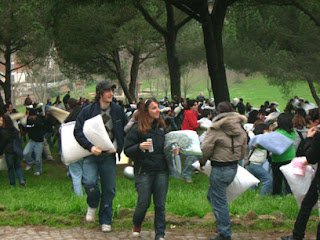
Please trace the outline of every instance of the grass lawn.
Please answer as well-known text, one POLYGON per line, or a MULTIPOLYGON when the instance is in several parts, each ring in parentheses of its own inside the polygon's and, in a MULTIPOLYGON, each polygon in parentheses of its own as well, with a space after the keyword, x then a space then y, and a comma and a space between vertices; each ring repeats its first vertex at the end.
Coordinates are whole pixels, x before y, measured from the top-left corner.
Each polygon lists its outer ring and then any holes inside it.
MULTIPOLYGON (((29 225, 44 225, 58 227, 83 226, 88 227, 97 227, 97 223, 85 223, 84 218, 87 208, 86 197, 77 197, 73 192, 70 178, 66 174, 66 168, 59 160, 57 154, 53 154, 57 162, 49 162, 43 159, 43 174, 37 178, 33 174, 33 169, 26 171, 23 168, 23 174, 27 181, 27 188, 18 187, 14 188, 9 185, 7 172, 3 171, 0 172, 0 205, 4 206, 6 210, 0 211, 0 225, 10 225, 14 226, 29 225)), ((284 229, 291 229, 298 212, 298 206, 293 196, 279 197, 260 197, 257 191, 249 190, 229 205, 230 213, 240 218, 252 209, 257 215, 273 215, 278 216, 280 212, 286 215, 284 224, 280 226, 275 226, 268 221, 260 221, 248 228, 253 230, 284 229)), ((193 175, 194 184, 187 184, 180 180, 170 177, 169 189, 167 200, 167 211, 183 218, 190 218, 197 217, 202 218, 206 215, 212 213, 210 205, 206 199, 206 195, 208 184, 208 178, 203 174, 193 175)), ((123 176, 123 165, 117 165, 117 181, 116 196, 113 203, 114 228, 132 228, 131 220, 132 214, 126 219, 122 219, 120 213, 125 209, 134 209, 137 197, 134 185, 134 181, 130 180, 123 176)), ((204 225, 192 225, 187 224, 177 227, 186 228, 213 228, 212 224, 204 225)), ((312 230, 316 229, 316 222, 310 222, 307 229, 312 230)), ((238 230, 248 230, 247 227, 235 226, 234 228, 238 230)), ((153 227, 151 222, 144 224, 144 228, 153 227)), ((151 205, 149 211, 153 211, 153 205, 151 205)), ((312 215, 317 215, 315 210, 312 215)))

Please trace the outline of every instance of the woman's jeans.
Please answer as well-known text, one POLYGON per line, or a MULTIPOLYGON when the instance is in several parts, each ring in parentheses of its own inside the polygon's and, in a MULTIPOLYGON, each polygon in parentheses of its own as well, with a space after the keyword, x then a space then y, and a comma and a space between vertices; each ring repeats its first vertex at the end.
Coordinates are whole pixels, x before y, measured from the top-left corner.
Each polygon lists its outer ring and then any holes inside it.
POLYGON ((87 203, 90 208, 97 208, 100 202, 99 215, 99 224, 106 224, 110 225, 112 221, 112 206, 113 200, 115 196, 116 190, 116 175, 115 171, 116 167, 116 161, 115 154, 102 154, 98 156, 92 155, 84 158, 83 167, 83 183, 87 196, 87 203), (100 175, 101 189, 101 194, 98 182, 98 178, 100 175))
POLYGON ((135 176, 135 186, 138 193, 138 199, 135 210, 133 218, 133 222, 136 227, 141 227, 143 221, 148 208, 149 208, 151 200, 151 195, 153 195, 153 201, 155 209, 154 227, 155 229, 155 240, 165 236, 166 221, 165 218, 165 207, 166 197, 168 189, 168 178, 169 180, 168 172, 160 172, 146 173, 144 172, 135 176))
POLYGON ((81 159, 74 163, 71 163, 68 167, 68 169, 72 179, 73 188, 74 192, 77 196, 83 196, 82 187, 83 168, 83 164, 84 160, 82 159, 81 159))
POLYGON ((15 186, 16 186, 15 177, 14 172, 15 172, 18 178, 20 184, 21 183, 25 181, 26 180, 24 180, 21 168, 21 158, 14 154, 6 154, 5 157, 8 169, 8 173, 10 184, 10 185, 15 186))
POLYGON ((195 168, 191 165, 198 160, 198 157, 196 156, 192 156, 192 155, 190 156, 186 156, 185 164, 183 172, 183 177, 186 179, 191 179, 191 176, 192 170, 195 168))
POLYGON ((216 218, 216 222, 218 230, 218 234, 224 237, 228 237, 232 235, 231 228, 231 222, 230 220, 227 199, 227 193, 226 191, 228 186, 234 179, 236 175, 237 171, 237 165, 230 165, 232 166, 216 167, 212 167, 210 178, 210 184, 208 189, 207 198, 211 205, 214 214, 216 218))
POLYGON ((42 155, 44 144, 44 142, 37 142, 33 140, 29 140, 29 141, 25 147, 23 153, 24 156, 28 165, 32 166, 35 165, 36 167, 36 172, 42 172, 42 155), (33 154, 34 152, 35 159, 32 158, 33 154))
POLYGON ((250 163, 246 168, 248 171, 261 181, 261 190, 260 195, 264 196, 266 195, 270 195, 272 192, 273 181, 272 176, 268 173, 266 169, 264 169, 262 165, 254 164, 250 163))
POLYGON ((284 177, 283 173, 281 172, 280 167, 284 165, 288 164, 292 161, 287 161, 283 162, 272 162, 273 181, 273 195, 282 195, 282 185, 284 180, 284 187, 285 185, 284 191, 285 189, 284 193, 285 195, 291 193, 292 193, 291 189, 287 181, 284 177))

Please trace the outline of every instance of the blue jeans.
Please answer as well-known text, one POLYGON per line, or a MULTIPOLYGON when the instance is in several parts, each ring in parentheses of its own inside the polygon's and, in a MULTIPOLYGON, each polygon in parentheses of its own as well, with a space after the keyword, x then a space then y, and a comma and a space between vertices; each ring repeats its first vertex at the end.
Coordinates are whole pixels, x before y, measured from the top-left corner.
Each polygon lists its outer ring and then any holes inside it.
POLYGON ((135 210, 133 218, 133 222, 136 227, 141 227, 143 221, 148 208, 149 208, 151 200, 151 196, 153 193, 153 201, 155 209, 154 227, 155 231, 155 240, 165 236, 166 221, 165 218, 165 205, 168 188, 168 184, 169 178, 168 172, 155 172, 153 173, 142 173, 138 175, 135 175, 135 187, 138 193, 138 199, 135 210))
POLYGON ((14 172, 15 172, 18 178, 20 184, 21 183, 25 181, 26 180, 24 180, 21 168, 21 158, 14 154, 6 154, 5 157, 8 169, 8 173, 10 184, 10 185, 15 186, 16 186, 15 177, 14 172))
POLYGON ((113 200, 115 196, 116 190, 116 175, 115 171, 116 167, 116 161, 115 154, 102 154, 98 156, 92 155, 84 158, 83 167, 83 183, 87 196, 87 203, 89 207, 93 208, 97 208, 100 202, 99 213, 99 224, 111 224, 112 220, 112 206, 113 200), (98 176, 100 176, 101 188, 101 194, 98 182, 98 176))
POLYGON ((232 235, 231 228, 231 224, 229 214, 227 199, 227 195, 226 190, 228 186, 233 180, 236 175, 237 171, 237 165, 231 165, 233 166, 217 167, 213 167, 210 176, 210 184, 208 189, 207 198, 211 205, 214 214, 216 218, 216 222, 218 230, 218 233, 220 236, 227 237, 232 235))
POLYGON ((79 196, 83 196, 82 187, 83 166, 84 159, 80 159, 80 160, 74 163, 71 163, 68 167, 68 169, 72 179, 73 189, 76 195, 79 196))
POLYGON ((261 181, 261 190, 260 195, 264 195, 263 196, 272 194, 272 191, 273 181, 272 177, 262 165, 259 165, 250 163, 246 168, 248 171, 261 181))
POLYGON ((196 156, 187 156, 185 162, 185 164, 183 172, 183 177, 187 179, 191 179, 191 176, 192 170, 195 168, 191 165, 198 160, 198 157, 196 156))
POLYGON ((42 155, 44 144, 43 142, 37 142, 33 140, 29 140, 29 141, 25 147, 23 153, 24 156, 28 165, 32 166, 35 165, 36 167, 36 172, 42 172, 42 155), (34 160, 32 157, 33 155, 35 158, 34 160))
POLYGON ((48 145, 49 143, 50 148, 53 148, 54 146, 53 142, 52 141, 53 132, 46 132, 44 136, 47 140, 48 145))

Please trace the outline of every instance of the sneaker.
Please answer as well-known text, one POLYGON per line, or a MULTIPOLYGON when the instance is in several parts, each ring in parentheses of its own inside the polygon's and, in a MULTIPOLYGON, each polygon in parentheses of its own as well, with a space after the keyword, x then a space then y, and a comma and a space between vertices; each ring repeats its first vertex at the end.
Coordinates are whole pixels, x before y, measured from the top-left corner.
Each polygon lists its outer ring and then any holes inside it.
POLYGON ((28 165, 26 165, 25 169, 26 171, 30 170, 32 166, 28 165))
POLYGON ((165 240, 165 238, 161 237, 157 240, 165 240))
POLYGON ((191 178, 184 178, 185 182, 188 183, 192 183, 193 182, 191 178))
POLYGON ((298 238, 294 238, 294 236, 292 235, 288 236, 282 236, 281 239, 284 240, 300 240, 298 238))
POLYGON ((106 224, 102 224, 101 226, 102 232, 111 232, 111 225, 106 224))
POLYGON ((96 208, 91 208, 89 206, 86 214, 86 218, 85 218, 87 222, 94 222, 95 220, 95 218, 96 208))
POLYGON ((140 237, 141 227, 138 227, 134 226, 133 231, 133 237, 140 237))
POLYGON ((21 184, 20 185, 21 187, 25 187, 26 186, 26 182, 24 181, 19 183, 21 184))
POLYGON ((211 239, 209 240, 231 240, 231 237, 229 236, 225 237, 220 235, 218 236, 209 238, 211 239))
POLYGON ((36 176, 40 176, 42 174, 39 172, 35 172, 34 175, 36 176))

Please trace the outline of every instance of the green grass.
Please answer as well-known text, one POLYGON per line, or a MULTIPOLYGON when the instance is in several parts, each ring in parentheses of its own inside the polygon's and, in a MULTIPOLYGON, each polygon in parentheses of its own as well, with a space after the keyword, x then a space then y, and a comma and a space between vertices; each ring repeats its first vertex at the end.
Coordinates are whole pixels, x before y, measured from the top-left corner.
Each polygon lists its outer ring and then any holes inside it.
MULTIPOLYGON (((23 170, 24 176, 27 180, 27 188, 18 187, 14 188, 9 185, 8 177, 5 171, 0 172, 0 205, 4 205, 6 209, 0 213, 0 225, 10 225, 14 226, 29 225, 44 225, 58 227, 83 226, 88 227, 97 227, 96 223, 89 224, 84 222, 84 217, 87 208, 86 197, 77 197, 73 192, 70 178, 66 176, 66 167, 60 162, 53 163, 44 160, 43 169, 43 174, 39 177, 33 176, 32 170, 27 171, 23 170)), ((211 207, 206 198, 206 194, 208 185, 208 177, 202 174, 193 175, 194 184, 187 184, 180 180, 174 178, 170 178, 169 189, 167 199, 167 211, 184 218, 197 217, 201 218, 212 212, 211 207)), ((281 211, 288 219, 285 225, 277 228, 290 230, 293 226, 293 221, 296 217, 298 212, 298 206, 293 196, 281 197, 259 197, 257 191, 249 190, 229 205, 230 214, 244 216, 248 211, 252 210, 259 215, 271 215, 281 211)), ((134 209, 137 198, 133 180, 126 179, 122 173, 124 166, 117 166, 117 181, 116 196, 113 202, 114 228, 131 228, 132 224, 131 222, 132 214, 126 219, 119 218, 119 213, 125 209, 134 209)), ((249 228, 253 230, 266 230, 275 228, 270 221, 258 221, 249 228)), ((213 228, 212 224, 208 224, 202 225, 187 225, 179 227, 192 228, 213 228)), ((316 223, 312 222, 308 224, 308 229, 314 229, 316 223)), ((152 228, 152 222, 144 224, 144 228, 152 228)), ((246 228, 237 226, 234 230, 245 230, 246 228)), ((152 204, 148 210, 153 212, 154 208, 152 204)), ((312 215, 317 215, 315 210, 312 215)))

